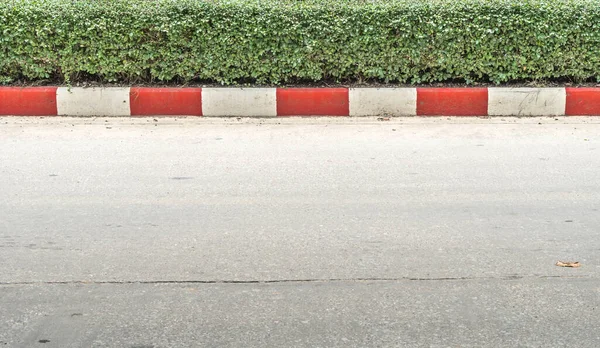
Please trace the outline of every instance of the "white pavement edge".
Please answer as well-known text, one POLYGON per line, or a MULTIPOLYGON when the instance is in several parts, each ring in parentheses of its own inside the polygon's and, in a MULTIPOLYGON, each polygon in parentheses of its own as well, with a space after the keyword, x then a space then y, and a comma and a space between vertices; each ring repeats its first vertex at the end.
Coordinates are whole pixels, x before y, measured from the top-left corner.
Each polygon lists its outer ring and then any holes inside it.
POLYGON ((566 92, 565 88, 488 88, 488 115, 493 116, 559 116, 565 114, 566 100, 566 92))
POLYGON ((202 88, 202 107, 204 116, 244 116, 267 117, 273 117, 277 116, 277 105, 276 88, 247 88, 243 89, 235 88, 202 88))
POLYGON ((59 87, 57 90, 57 112, 59 116, 131 116, 130 103, 130 88, 126 87, 99 88, 59 87))
POLYGON ((349 88, 349 98, 350 116, 382 116, 386 115, 395 116, 416 116, 417 102, 417 88, 349 88))

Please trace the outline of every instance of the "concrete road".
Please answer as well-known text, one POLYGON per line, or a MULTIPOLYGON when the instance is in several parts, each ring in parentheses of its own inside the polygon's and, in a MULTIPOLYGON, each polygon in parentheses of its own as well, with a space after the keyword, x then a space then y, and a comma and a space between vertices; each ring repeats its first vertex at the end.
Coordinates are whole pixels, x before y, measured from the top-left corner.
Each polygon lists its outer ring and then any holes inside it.
POLYGON ((599 347, 600 339, 600 118, 462 119, 458 118, 358 119, 136 119, 0 118, 0 346, 15 347, 331 347, 599 347), (580 261, 583 267, 573 269, 554 266, 557 260, 580 261))

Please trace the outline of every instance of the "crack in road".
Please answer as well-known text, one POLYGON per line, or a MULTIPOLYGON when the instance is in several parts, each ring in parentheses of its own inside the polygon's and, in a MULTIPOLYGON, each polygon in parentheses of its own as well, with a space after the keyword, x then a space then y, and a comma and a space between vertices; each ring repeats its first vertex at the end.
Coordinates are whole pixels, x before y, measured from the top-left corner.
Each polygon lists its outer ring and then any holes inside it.
POLYGON ((332 283, 355 282, 379 282, 422 281, 454 281, 477 280, 510 280, 533 279, 595 279, 591 276, 574 276, 552 275, 507 275, 509 276, 487 277, 410 277, 388 278, 348 278, 308 279, 283 279, 261 280, 150 280, 146 281, 142 280, 134 281, 125 280, 103 281, 40 281, 18 282, 0 282, 0 286, 17 285, 90 285, 113 284, 117 285, 140 284, 266 284, 289 283, 332 283))

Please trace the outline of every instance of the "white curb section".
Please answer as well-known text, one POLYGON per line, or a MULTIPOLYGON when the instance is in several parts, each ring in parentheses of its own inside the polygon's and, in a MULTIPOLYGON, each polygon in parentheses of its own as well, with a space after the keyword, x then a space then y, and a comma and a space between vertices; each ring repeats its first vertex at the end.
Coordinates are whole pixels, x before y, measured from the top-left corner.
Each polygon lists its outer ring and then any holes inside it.
POLYGON ((493 116, 557 116, 565 114, 566 98, 566 92, 565 88, 488 88, 488 115, 493 116))
POLYGON ((349 100, 350 116, 415 116, 417 104, 417 92, 416 88, 351 88, 349 91, 349 100))
POLYGON ((202 88, 202 110, 204 116, 242 116, 249 117, 253 116, 260 117, 273 117, 277 116, 277 109, 276 88, 202 88))
POLYGON ((131 116, 130 105, 130 88, 97 88, 59 87, 57 90, 57 112, 59 116, 131 116))

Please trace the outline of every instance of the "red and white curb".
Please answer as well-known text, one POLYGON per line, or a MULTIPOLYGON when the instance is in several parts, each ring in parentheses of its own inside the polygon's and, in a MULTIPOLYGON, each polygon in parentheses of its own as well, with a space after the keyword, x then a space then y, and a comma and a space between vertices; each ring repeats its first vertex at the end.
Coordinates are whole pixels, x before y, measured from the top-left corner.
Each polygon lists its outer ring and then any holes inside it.
POLYGON ((583 115, 600 116, 600 88, 397 88, 157 88, 131 87, 95 88, 39 87, 0 87, 0 115, 31 116, 152 116, 156 115, 199 116, 232 116, 255 117, 300 116, 558 116, 583 115))

